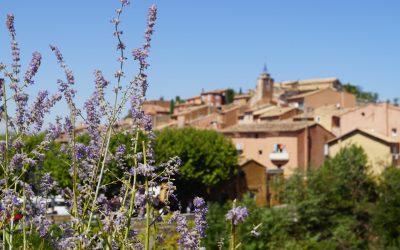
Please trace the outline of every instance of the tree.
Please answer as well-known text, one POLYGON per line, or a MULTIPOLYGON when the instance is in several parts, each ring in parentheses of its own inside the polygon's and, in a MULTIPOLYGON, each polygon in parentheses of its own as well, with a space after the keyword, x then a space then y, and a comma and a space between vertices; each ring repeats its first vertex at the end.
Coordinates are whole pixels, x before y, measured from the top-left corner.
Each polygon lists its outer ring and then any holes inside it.
POLYGON ((229 88, 225 91, 225 104, 229 104, 233 102, 234 101, 235 91, 233 89, 229 88))
POLYGON ((312 171, 308 173, 300 173, 290 179, 286 185, 286 190, 284 195, 288 204, 288 209, 292 211, 293 222, 288 231, 290 236, 296 239, 296 245, 300 241, 316 241, 317 249, 352 249, 367 248, 371 237, 370 222, 373 213, 372 208, 377 199, 376 188, 376 184, 369 175, 369 169, 367 163, 367 157, 362 148, 352 145, 352 146, 342 149, 335 157, 328 159, 320 169, 312 171), (301 235, 307 236, 304 239, 301 235))
POLYGON ((358 101, 365 102, 371 102, 376 103, 378 100, 378 94, 374 92, 371 92, 363 91, 362 87, 350 84, 351 83, 346 83, 348 84, 343 85, 344 90, 349 93, 354 94, 357 98, 358 101))
POLYGON ((170 114, 173 114, 174 113, 175 105, 175 101, 172 99, 170 102, 170 114))
POLYGON ((177 156, 182 160, 182 164, 180 168, 180 175, 177 180, 178 194, 185 197, 194 195, 207 194, 209 189, 231 178, 236 172, 236 168, 238 157, 236 149, 230 140, 226 138, 221 134, 215 131, 207 130, 202 130, 191 128, 184 128, 182 129, 166 129, 162 130, 157 133, 157 138, 155 142, 155 151, 158 163, 167 161, 170 157, 177 156))
POLYGON ((387 248, 400 249, 400 224, 399 220, 400 216, 400 169, 393 167, 389 167, 383 173, 379 187, 379 192, 380 196, 375 209, 373 221, 374 227, 379 239, 379 244, 382 249, 389 249, 387 248))
POLYGON ((175 103, 178 104, 182 103, 184 101, 179 97, 181 96, 176 96, 175 99, 175 103))

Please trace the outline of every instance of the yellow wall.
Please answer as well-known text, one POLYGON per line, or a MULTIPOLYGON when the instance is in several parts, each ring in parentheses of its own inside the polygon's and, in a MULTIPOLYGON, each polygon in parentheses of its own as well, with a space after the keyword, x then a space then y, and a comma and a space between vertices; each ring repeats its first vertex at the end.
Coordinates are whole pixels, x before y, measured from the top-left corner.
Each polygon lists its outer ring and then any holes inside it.
POLYGON ((368 162, 371 167, 371 171, 373 175, 378 175, 382 173, 386 166, 392 165, 392 158, 390 146, 385 144, 379 140, 375 140, 362 134, 358 133, 351 136, 338 141, 334 144, 330 145, 329 150, 329 155, 334 156, 338 153, 341 148, 354 144, 362 147, 367 155, 368 157, 368 162))

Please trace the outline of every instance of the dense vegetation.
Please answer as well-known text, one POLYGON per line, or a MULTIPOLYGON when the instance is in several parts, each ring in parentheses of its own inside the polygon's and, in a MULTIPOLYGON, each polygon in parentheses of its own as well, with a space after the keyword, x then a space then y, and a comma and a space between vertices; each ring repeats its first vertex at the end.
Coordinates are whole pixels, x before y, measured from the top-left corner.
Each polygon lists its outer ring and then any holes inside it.
MULTIPOLYGON (((178 192, 182 197, 192 198, 196 195, 207 195, 207 190, 231 178, 235 173, 237 161, 237 151, 231 142, 222 135, 214 131, 189 128, 182 129, 167 129, 157 132, 157 137, 155 141, 155 151, 157 163, 161 163, 166 161, 173 156, 179 156, 182 161, 182 164, 179 169, 180 173, 176 181, 178 192), (196 186, 196 189, 188 189, 186 185, 196 186)), ((63 187, 71 187, 71 179, 66 168, 67 156, 60 149, 63 145, 59 143, 53 143, 46 155, 42 170, 46 172, 51 172, 57 182, 63 187)), ((125 133, 119 133, 112 137, 110 145, 110 150, 114 153, 118 145, 125 145, 128 150, 131 146, 132 135, 125 133)), ((43 138, 44 134, 25 138, 26 149, 30 150, 40 143, 43 138)), ((111 161, 105 178, 110 178, 121 174, 115 163, 111 161)), ((82 135, 78 137, 78 141, 82 143, 87 144, 89 140, 88 135, 82 135)), ((109 185, 108 190, 110 195, 119 190, 119 186, 109 185)), ((141 152, 141 145, 138 145, 138 151, 141 152)), ((142 134, 140 140, 146 140, 142 134)))
POLYGON ((344 90, 348 92, 349 93, 354 94, 357 98, 358 101, 363 102, 372 102, 374 103, 378 101, 378 93, 365 91, 360 86, 349 84, 351 83, 348 83, 343 85, 344 90))
MULTIPOLYGON (((306 173, 298 173, 288 180, 284 185, 283 197, 285 205, 270 209, 257 207, 252 199, 248 197, 241 202, 249 208, 249 216, 245 223, 239 226, 240 238, 242 249, 400 249, 400 193, 400 169, 389 166, 379 180, 370 177, 366 156, 361 148, 353 146, 343 150, 335 157, 326 161, 322 168, 306 173), (262 223, 257 237, 250 235, 252 228, 259 223, 262 223)), ((228 227, 223 216, 229 208, 229 204, 221 205, 212 203, 209 208, 208 221, 210 226, 208 230, 207 237, 204 241, 208 249, 217 249, 217 242, 223 243, 226 248, 228 241, 228 227)))

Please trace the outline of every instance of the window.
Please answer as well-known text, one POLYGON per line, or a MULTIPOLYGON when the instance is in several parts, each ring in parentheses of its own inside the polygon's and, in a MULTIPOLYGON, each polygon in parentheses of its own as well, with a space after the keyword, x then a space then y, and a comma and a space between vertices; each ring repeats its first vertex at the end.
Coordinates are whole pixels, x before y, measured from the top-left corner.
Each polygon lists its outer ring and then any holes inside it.
POLYGON ((397 129, 398 128, 392 128, 392 136, 398 136, 397 129))
POLYGON ((259 155, 262 155, 263 151, 261 150, 258 151, 259 155))
POLYGON ((286 152, 286 146, 283 144, 274 144, 273 151, 273 153, 279 153, 286 152))
POLYGON ((338 117, 334 116, 333 118, 332 116, 332 126, 335 127, 340 127, 340 117, 338 117))
POLYGON ((362 112, 361 115, 364 116, 365 116, 365 112, 362 112))
POLYGON ((243 144, 241 143, 236 143, 236 148, 237 150, 240 154, 243 153, 243 144))

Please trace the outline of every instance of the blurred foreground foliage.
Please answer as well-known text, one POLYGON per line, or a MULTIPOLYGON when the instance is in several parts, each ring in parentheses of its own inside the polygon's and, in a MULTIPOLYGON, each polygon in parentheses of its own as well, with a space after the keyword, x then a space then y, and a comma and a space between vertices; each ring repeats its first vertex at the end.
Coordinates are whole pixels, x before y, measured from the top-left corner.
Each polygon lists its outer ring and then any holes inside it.
MULTIPOLYGON (((236 173, 236 169, 238 157, 236 149, 230 140, 225 137, 221 134, 211 130, 202 130, 191 128, 185 128, 181 129, 166 129, 156 132, 156 138, 154 147, 157 165, 167 161, 172 157, 178 156, 182 159, 182 164, 180 168, 180 174, 177 178, 176 183, 178 191, 178 195, 185 197, 192 198, 196 195, 201 196, 206 196, 208 189, 228 180, 236 173), (191 189, 187 192, 187 185, 195 186, 195 189, 191 189)), ((71 187, 71 179, 67 168, 67 156, 61 151, 62 143, 53 143, 50 150, 46 153, 44 163, 37 171, 50 172, 53 177, 59 184, 61 188, 71 187)), ((114 153, 117 147, 122 144, 126 146, 127 153, 133 152, 132 145, 133 134, 119 132, 111 138, 110 149, 114 153)), ((26 151, 33 150, 35 146, 42 141, 44 134, 26 137, 24 140, 26 151)), ((119 176, 121 172, 113 161, 109 161, 108 168, 105 174, 105 183, 113 178, 110 176, 119 176)), ((108 185, 108 193, 112 195, 117 193, 120 187, 115 185, 108 185)), ((88 144, 89 140, 89 136, 84 134, 77 138, 78 142, 88 144)), ((139 141, 145 141, 146 137, 142 134, 139 134, 139 141)), ((126 166, 133 166, 133 163, 126 159, 126 166)), ((136 152, 142 152, 141 144, 136 152)))
MULTIPOLYGON (((344 149, 335 157, 327 160, 321 168, 304 173, 299 172, 286 181, 283 185, 283 193, 284 205, 269 208, 256 206, 254 200, 248 196, 244 197, 240 205, 248 206, 249 216, 245 223, 239 226, 239 238, 242 243, 239 249, 400 249, 400 169, 393 167, 388 167, 380 178, 371 178, 367 162, 367 158, 362 149, 356 146, 351 146, 344 149), (262 223, 257 237, 250 234, 253 228, 260 223, 262 223)), ((209 226, 207 236, 204 240, 206 249, 219 249, 218 245, 223 245, 223 249, 227 249, 229 237, 229 226, 225 220, 224 215, 229 209, 231 205, 210 204, 208 218, 209 226)))

